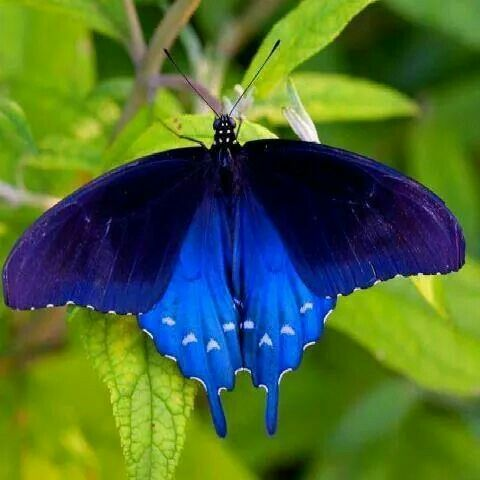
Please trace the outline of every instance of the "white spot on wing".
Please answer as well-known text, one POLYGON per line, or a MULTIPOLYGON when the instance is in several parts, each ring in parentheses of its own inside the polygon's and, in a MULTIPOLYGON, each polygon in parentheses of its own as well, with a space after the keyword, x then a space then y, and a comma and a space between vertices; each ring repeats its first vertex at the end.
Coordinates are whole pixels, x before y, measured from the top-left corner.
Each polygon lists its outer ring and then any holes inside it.
POLYGON ((313 302, 305 302, 300 308, 300 313, 303 314, 304 314, 308 311, 313 309, 313 302))
POLYGON ((243 328, 246 330, 254 329, 255 325, 253 321, 251 320, 246 320, 243 325, 243 328))
POLYGON ((195 343, 198 341, 194 333, 192 332, 190 332, 183 338, 182 343, 183 346, 186 346, 191 343, 195 343))
POLYGON ((173 318, 167 316, 162 318, 162 324, 164 324, 168 326, 172 326, 176 323, 173 318))
POLYGON ((223 331, 225 332, 234 331, 235 329, 235 324, 233 322, 230 322, 223 324, 223 331))
POLYGON ((259 343, 259 347, 263 347, 261 346, 266 345, 272 347, 273 347, 273 343, 270 337, 266 332, 261 339, 259 343))
POLYGON ((220 347, 217 341, 213 339, 210 339, 207 345, 206 349, 207 353, 213 350, 220 350, 220 347))
POLYGON ((295 331, 294 330, 290 325, 286 324, 284 324, 281 328, 281 329, 280 333, 283 334, 292 336, 295 335, 295 331))

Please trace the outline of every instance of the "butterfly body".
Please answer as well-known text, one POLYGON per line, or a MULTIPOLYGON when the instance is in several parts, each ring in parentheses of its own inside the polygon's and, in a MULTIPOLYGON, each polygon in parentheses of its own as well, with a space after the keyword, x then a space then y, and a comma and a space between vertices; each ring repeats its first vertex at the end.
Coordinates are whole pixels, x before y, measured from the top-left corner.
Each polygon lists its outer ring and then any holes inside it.
POLYGON ((28 309, 74 304, 108 313, 137 315, 140 327, 151 337, 160 353, 177 361, 184 376, 201 381, 207 392, 215 426, 220 436, 226 435, 226 424, 220 400, 220 391, 234 388, 236 372, 249 370, 254 384, 267 390, 266 425, 270 434, 276 429, 279 385, 283 375, 299 366, 305 348, 320 338, 326 318, 336 306, 337 297, 399 275, 448 273, 459 269, 464 263, 464 238, 459 224, 441 200, 424 187, 394 170, 360 155, 324 145, 292 140, 259 140, 238 145, 233 117, 221 115, 215 121, 213 147, 182 148, 154 154, 121 167, 89 183, 59 203, 33 224, 16 244, 6 262, 3 274, 5 301, 11 308, 28 309))

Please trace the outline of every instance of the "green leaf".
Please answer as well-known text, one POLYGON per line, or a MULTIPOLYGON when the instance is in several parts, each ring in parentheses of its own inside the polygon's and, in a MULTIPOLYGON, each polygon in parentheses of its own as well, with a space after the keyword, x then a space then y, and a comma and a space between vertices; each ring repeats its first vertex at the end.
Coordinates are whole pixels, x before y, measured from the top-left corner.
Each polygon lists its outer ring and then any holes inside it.
MULTIPOLYGON (((154 152, 187 146, 193 146, 192 141, 180 139, 160 123, 154 123, 139 136, 121 156, 114 159, 114 164, 120 164, 125 162, 154 152)), ((168 126, 180 134, 185 135, 204 142, 208 145, 213 140, 212 131, 213 116, 209 115, 181 115, 165 121, 168 126)), ((241 128, 239 141, 242 142, 259 138, 275 138, 275 135, 271 133, 268 129, 257 124, 246 121, 241 128)))
POLYGON ((441 317, 448 317, 443 279, 438 276, 416 276, 410 278, 410 279, 419 292, 423 297, 436 311, 441 317))
POLYGON ((270 61, 265 70, 255 83, 256 92, 259 98, 266 98, 277 85, 281 81, 300 64, 333 41, 354 16, 374 0, 304 0, 274 25, 264 40, 245 74, 243 81, 244 86, 252 78, 267 56, 276 41, 281 40, 281 45, 270 61))
POLYGON ((411 282, 404 279, 396 279, 366 291, 361 291, 346 299, 341 299, 329 325, 351 336, 374 354, 381 363, 407 376, 426 388, 443 392, 460 395, 477 395, 480 390, 480 339, 467 331, 459 329, 451 318, 443 318, 422 299, 415 290, 411 282))
POLYGON ((107 385, 110 392, 114 415, 119 432, 129 478, 139 480, 172 479, 185 439, 185 432, 187 420, 192 410, 195 390, 193 383, 183 378, 180 374, 175 364, 159 355, 150 339, 140 331, 135 318, 103 315, 77 310, 73 317, 72 321, 80 323, 87 352, 101 378, 107 385))
POLYGON ((445 303, 453 321, 458 328, 480 339, 480 295, 478 295, 478 290, 480 283, 480 264, 470 257, 462 270, 455 275, 449 275, 442 279, 445 287, 445 303))
POLYGON ((352 407, 344 416, 330 440, 330 448, 338 452, 358 449, 368 442, 374 441, 398 426, 418 399, 418 393, 412 386, 401 380, 390 379, 373 388, 357 402, 352 407))
POLYGON ((118 165, 134 157, 129 157, 126 153, 137 139, 158 119, 163 119, 168 118, 174 115, 179 115, 183 112, 181 106, 175 96, 167 90, 162 89, 157 94, 153 107, 143 107, 128 124, 124 127, 111 145, 105 151, 103 163, 106 169, 118 165))
POLYGON ((455 37, 466 45, 476 48, 480 48, 480 30, 479 26, 480 10, 480 0, 444 0, 440 3, 435 0, 425 0, 421 1, 411 0, 387 0, 388 5, 406 17, 422 24, 436 28, 446 33, 455 37))
POLYGON ((40 1, 34 0, 0 0, 0 3, 22 5, 36 9, 49 12, 80 22, 89 27, 119 40, 125 37, 127 30, 126 23, 123 12, 121 1, 117 0, 44 0, 40 1))
POLYGON ((4 88, 23 108, 36 138, 40 139, 45 134, 63 132, 67 131, 75 121, 82 106, 85 97, 92 87, 94 79, 94 62, 89 34, 86 28, 71 18, 65 18, 60 15, 10 4, 0 4, 0 21, 8 27, 0 26, 0 88, 4 88))
MULTIPOLYGON (((480 441, 468 427, 457 417, 441 408, 429 408, 424 404, 420 404, 411 410, 399 427, 372 444, 368 442, 359 450, 349 455, 339 455, 334 452, 330 455, 321 457, 316 469, 307 478, 313 480, 341 480, 347 478, 352 480, 391 479, 448 479, 452 478, 466 480, 478 478, 480 474, 480 441)), ((377 403, 377 413, 385 408, 385 404, 377 403)))
POLYGON ((232 480, 252 480, 256 478, 245 466, 242 462, 242 458, 238 456, 234 450, 229 450, 226 443, 216 436, 210 424, 203 424, 194 418, 188 427, 186 444, 175 476, 176 480, 216 480, 220 477, 232 480))
MULTIPOLYGON (((353 121, 364 120, 381 120, 394 117, 413 116, 419 111, 414 102, 402 94, 388 87, 366 80, 341 75, 310 72, 301 72, 292 76, 295 86, 308 113, 315 122, 353 121)), ((266 101, 258 101, 249 112, 249 117, 253 119, 263 117, 276 124, 286 124, 286 120, 280 109, 290 104, 285 84, 281 89, 277 89, 266 101)))
MULTIPOLYGON (((227 442, 231 442, 233 451, 257 472, 269 472, 295 459, 314 458, 327 449, 330 439, 340 420, 371 388, 376 386, 387 378, 386 372, 371 355, 347 336, 328 328, 318 343, 306 351, 300 367, 297 371, 288 374, 282 379, 279 404, 279 421, 278 430, 274 437, 265 436, 264 418, 265 412, 265 397, 263 393, 252 388, 251 379, 246 373, 238 376, 234 393, 225 394, 222 399, 227 412, 229 431, 227 442)), ((269 477, 266 473, 261 477, 269 477)))
POLYGON ((451 128, 449 123, 437 121, 435 117, 425 119, 412 130, 409 143, 409 154, 407 158, 408 171, 415 178, 430 188, 444 200, 447 205, 458 218, 465 232, 467 240, 474 245, 480 233, 480 212, 471 206, 480 204, 480 198, 478 190, 478 180, 472 161, 469 157, 468 151, 462 143, 458 134, 451 128))
POLYGON ((36 145, 31 132, 29 125, 23 112, 18 104, 5 98, 0 98, 0 144, 14 147, 17 151, 34 153, 36 150, 36 145))

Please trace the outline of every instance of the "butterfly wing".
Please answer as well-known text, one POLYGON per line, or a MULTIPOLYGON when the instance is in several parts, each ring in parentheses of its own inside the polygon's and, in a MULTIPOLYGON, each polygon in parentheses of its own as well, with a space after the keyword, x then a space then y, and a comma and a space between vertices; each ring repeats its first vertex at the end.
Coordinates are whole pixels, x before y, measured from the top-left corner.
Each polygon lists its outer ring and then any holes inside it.
POLYGON ((336 299, 325 299, 314 294, 301 279, 295 269, 279 234, 262 206, 247 186, 238 198, 235 255, 234 283, 236 292, 242 303, 241 344, 244 368, 251 372, 254 385, 263 387, 267 392, 266 426, 269 433, 273 434, 276 429, 279 386, 283 374, 298 367, 306 347, 318 340, 322 333, 325 320, 335 306, 336 299))
POLYGON ((12 251, 4 267, 3 278, 6 304, 15 309, 32 309, 72 303, 105 312, 136 313, 148 311, 163 293, 171 276, 180 245, 196 210, 201 202, 207 189, 208 170, 205 166, 208 153, 202 148, 186 148, 159 153, 128 164, 104 175, 75 192, 48 211, 25 232, 12 251))
POLYGON ((206 389, 216 430, 221 437, 226 435, 226 423, 220 400, 220 390, 225 389, 231 390, 234 385, 235 373, 242 365, 238 335, 238 313, 230 290, 231 261, 232 243, 225 204, 222 197, 210 194, 206 196, 196 213, 183 243, 170 283, 159 303, 150 312, 139 316, 139 326, 152 337, 159 352, 178 361, 179 368, 186 377, 198 379, 206 389))
POLYGON ((423 186, 391 168, 359 155, 327 146, 308 142, 281 140, 264 140, 246 143, 242 151, 246 181, 278 231, 296 271, 308 287, 319 297, 334 297, 348 294, 358 288, 368 288, 376 282, 389 279, 397 275, 442 274, 457 270, 464 264, 465 250, 464 236, 457 221, 441 199, 423 186))

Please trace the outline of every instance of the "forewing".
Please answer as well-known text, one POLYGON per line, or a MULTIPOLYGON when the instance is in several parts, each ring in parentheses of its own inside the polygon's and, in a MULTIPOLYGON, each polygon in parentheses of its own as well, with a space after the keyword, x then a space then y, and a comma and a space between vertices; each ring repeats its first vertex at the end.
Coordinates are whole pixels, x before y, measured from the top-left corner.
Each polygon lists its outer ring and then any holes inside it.
POLYGON ((186 148, 159 153, 128 164, 104 175, 75 192, 48 211, 24 233, 8 257, 3 273, 5 300, 10 307, 18 309, 31 309, 68 304, 87 306, 103 312, 138 313, 148 311, 162 294, 169 280, 182 240, 207 188, 208 174, 206 167, 207 152, 200 148, 186 148))
POLYGON ((422 185, 394 170, 367 158, 343 150, 308 142, 281 140, 263 140, 246 143, 242 152, 245 182, 264 207, 286 246, 296 270, 306 285, 320 297, 333 297, 348 294, 358 288, 365 288, 398 275, 431 274, 442 274, 457 270, 464 264, 465 248, 463 234, 457 221, 442 200, 422 185))

